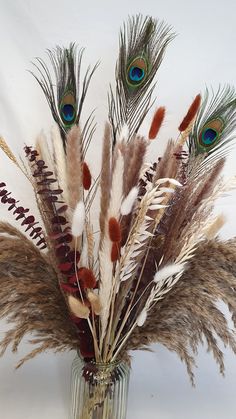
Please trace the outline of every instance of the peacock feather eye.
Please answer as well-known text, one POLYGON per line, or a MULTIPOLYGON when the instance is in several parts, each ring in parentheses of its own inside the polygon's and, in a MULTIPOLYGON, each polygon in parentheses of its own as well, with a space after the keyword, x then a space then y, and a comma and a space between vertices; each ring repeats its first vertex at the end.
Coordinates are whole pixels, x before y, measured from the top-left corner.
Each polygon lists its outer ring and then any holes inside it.
POLYGON ((63 97, 59 108, 60 110, 60 115, 63 122, 66 126, 71 126, 74 122, 76 118, 77 111, 76 106, 76 101, 74 96, 70 91, 69 93, 67 92, 63 97))
POLYGON ((148 66, 146 61, 144 57, 135 57, 129 65, 127 71, 127 83, 132 87, 137 87, 141 85, 145 80, 147 76, 148 70, 148 66))
POLYGON ((217 118, 207 123, 202 129, 199 136, 199 144, 201 148, 203 151, 207 151, 215 146, 219 139, 224 127, 224 122, 221 118, 217 118))

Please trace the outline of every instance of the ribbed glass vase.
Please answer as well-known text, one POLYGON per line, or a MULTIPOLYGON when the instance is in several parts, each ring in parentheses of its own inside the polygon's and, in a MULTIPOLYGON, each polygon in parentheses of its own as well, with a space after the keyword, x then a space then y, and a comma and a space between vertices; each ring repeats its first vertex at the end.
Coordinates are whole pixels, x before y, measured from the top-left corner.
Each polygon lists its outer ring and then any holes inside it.
POLYGON ((125 419, 126 417, 128 392, 130 369, 126 363, 121 362, 106 364, 91 362, 86 363, 77 355, 72 364, 71 383, 71 398, 70 419, 125 419))

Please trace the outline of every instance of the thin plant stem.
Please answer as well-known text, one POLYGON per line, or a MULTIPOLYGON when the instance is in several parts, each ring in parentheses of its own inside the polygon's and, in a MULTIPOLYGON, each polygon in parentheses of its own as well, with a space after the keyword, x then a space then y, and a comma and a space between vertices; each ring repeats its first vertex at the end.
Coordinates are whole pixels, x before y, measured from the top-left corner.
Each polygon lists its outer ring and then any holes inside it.
MULTIPOLYGON (((99 351, 95 329, 93 327, 89 318, 88 317, 87 321, 91 332, 93 337, 95 354, 96 359, 99 359, 100 354, 99 351)), ((76 256, 77 246, 77 237, 75 237, 75 248, 74 257, 75 273, 79 291, 82 302, 84 305, 84 300, 82 292, 79 281, 77 270, 77 260, 76 256)))
POLYGON ((77 283, 81 299, 83 304, 84 304, 84 299, 82 293, 82 292, 79 281, 77 270, 77 253, 76 255, 77 249, 78 239, 76 235, 75 239, 75 243, 74 260, 75 271, 76 279, 77 283))
POLYGON ((142 277, 143 272, 145 267, 148 255, 150 248, 150 243, 147 251, 145 257, 144 263, 143 263, 141 271, 139 275, 138 281, 137 281, 135 289, 129 304, 125 315, 119 330, 114 341, 110 351, 108 355, 108 359, 111 357, 114 350, 121 334, 129 317, 131 310, 132 304, 133 302, 138 289, 139 284, 142 277))
POLYGON ((110 362, 114 362, 119 353, 129 337, 133 331, 137 324, 136 321, 135 322, 128 332, 124 337, 122 342, 118 347, 116 351, 112 357, 110 361, 110 362))

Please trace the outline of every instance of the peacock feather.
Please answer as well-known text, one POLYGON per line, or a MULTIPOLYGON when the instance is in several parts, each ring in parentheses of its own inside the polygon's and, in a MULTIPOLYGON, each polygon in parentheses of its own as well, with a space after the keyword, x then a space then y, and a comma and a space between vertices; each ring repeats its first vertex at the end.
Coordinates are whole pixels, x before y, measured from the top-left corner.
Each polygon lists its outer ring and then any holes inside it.
POLYGON ((151 105, 151 99, 155 84, 152 83, 157 70, 161 64, 165 50, 168 44, 174 36, 169 26, 150 17, 144 18, 140 15, 128 18, 128 23, 124 25, 123 29, 120 33, 120 43, 119 56, 116 68, 116 87, 114 92, 110 87, 109 102, 109 117, 113 130, 113 142, 115 142, 120 133, 123 126, 127 124, 129 131, 129 139, 137 132, 151 105))
MULTIPOLYGON (((81 63, 84 49, 78 49, 74 43, 71 43, 68 48, 63 48, 58 46, 53 50, 47 50, 48 55, 52 66, 55 78, 55 83, 53 80, 50 70, 41 58, 36 58, 36 63, 33 63, 37 70, 39 75, 32 74, 38 82, 44 93, 50 107, 53 118, 58 125, 60 129, 63 142, 65 145, 66 134, 73 125, 79 123, 80 118, 84 102, 91 78, 98 65, 97 63, 93 68, 88 67, 83 80, 80 84, 81 63)), ((85 126, 85 131, 90 125, 91 120, 90 117, 85 126)))
POLYGON ((229 143, 233 138, 232 134, 236 126, 236 94, 234 89, 230 86, 226 86, 222 88, 220 86, 215 94, 206 89, 205 95, 203 101, 189 137, 189 147, 190 155, 206 154, 206 156, 211 156, 214 152, 214 157, 222 157, 227 150, 229 143))

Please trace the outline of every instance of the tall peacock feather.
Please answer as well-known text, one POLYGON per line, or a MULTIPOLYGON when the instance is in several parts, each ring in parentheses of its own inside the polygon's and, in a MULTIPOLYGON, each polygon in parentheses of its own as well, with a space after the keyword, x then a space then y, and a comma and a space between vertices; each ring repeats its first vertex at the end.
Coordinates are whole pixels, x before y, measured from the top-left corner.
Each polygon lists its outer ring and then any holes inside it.
MULTIPOLYGON (((53 118, 59 127, 64 145, 66 140, 66 134, 71 127, 79 122, 85 98, 89 85, 92 76, 97 67, 98 63, 91 69, 88 67, 81 86, 80 83, 81 61, 82 61, 83 49, 78 50, 77 46, 72 42, 67 49, 58 46, 53 50, 47 50, 55 76, 55 83, 54 83, 49 69, 45 63, 41 58, 37 58, 35 63, 33 63, 39 72, 39 76, 32 73, 35 78, 41 87, 45 95, 51 110, 53 118)), ((91 116, 86 123, 84 128, 85 133, 89 126, 91 129, 91 116)))
POLYGON ((236 123, 236 94, 234 89, 230 86, 226 86, 222 88, 220 86, 215 94, 210 94, 209 89, 206 90, 205 97, 201 106, 189 137, 189 147, 190 155, 195 156, 201 154, 205 154, 211 158, 215 159, 224 156, 230 141, 233 140, 232 134, 235 129, 236 123))
POLYGON ((123 29, 120 33, 120 47, 119 56, 116 68, 116 87, 114 92, 110 87, 109 102, 109 117, 113 131, 113 143, 115 143, 123 125, 127 125, 129 130, 129 138, 131 138, 138 130, 152 104, 151 99, 155 84, 152 83, 155 75, 162 61, 165 50, 168 44, 174 36, 169 26, 150 17, 144 18, 140 15, 128 18, 128 23, 124 25, 123 29))

